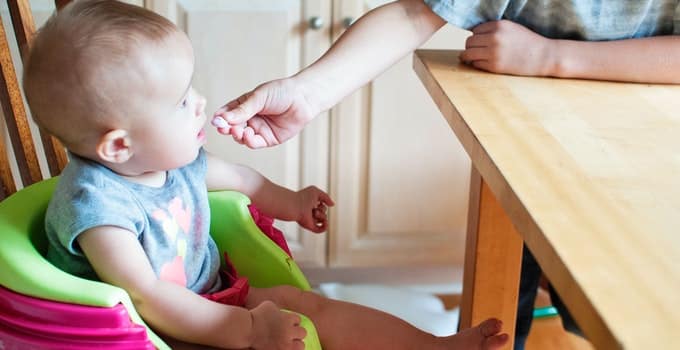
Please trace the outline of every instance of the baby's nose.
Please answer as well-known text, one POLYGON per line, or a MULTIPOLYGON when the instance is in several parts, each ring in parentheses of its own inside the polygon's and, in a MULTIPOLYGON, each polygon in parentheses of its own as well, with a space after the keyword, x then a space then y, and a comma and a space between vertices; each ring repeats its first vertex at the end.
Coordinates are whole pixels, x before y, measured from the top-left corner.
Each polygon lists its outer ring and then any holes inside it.
POLYGON ((197 104, 196 113, 197 116, 203 115, 206 105, 207 102, 205 97, 199 95, 197 104))

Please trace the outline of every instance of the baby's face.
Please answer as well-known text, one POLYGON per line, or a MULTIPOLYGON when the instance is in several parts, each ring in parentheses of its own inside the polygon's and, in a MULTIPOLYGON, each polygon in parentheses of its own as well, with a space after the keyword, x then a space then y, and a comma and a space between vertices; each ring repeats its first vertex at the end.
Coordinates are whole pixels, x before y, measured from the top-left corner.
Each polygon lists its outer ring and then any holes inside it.
POLYGON ((206 139, 204 128, 206 121, 205 110, 206 100, 192 88, 191 82, 194 69, 194 61, 193 52, 189 41, 184 34, 178 33, 168 47, 152 48, 140 55, 139 63, 144 76, 141 91, 132 99, 133 109, 140 114, 133 116, 134 126, 131 131, 134 156, 139 164, 148 167, 147 171, 160 171, 173 169, 192 163, 206 139))

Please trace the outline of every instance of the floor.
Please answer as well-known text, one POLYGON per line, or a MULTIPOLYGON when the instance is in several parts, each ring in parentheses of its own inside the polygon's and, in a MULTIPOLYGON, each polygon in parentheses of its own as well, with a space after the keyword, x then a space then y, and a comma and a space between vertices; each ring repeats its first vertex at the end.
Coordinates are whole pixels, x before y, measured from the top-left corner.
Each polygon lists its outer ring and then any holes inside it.
MULTIPOLYGON (((462 268, 456 269, 448 267, 442 268, 412 268, 396 267, 398 268, 354 269, 350 268, 342 269, 306 269, 305 274, 312 285, 327 282, 338 282, 348 284, 361 284, 370 283, 375 284, 417 287, 421 291, 437 295, 444 303, 446 309, 452 309, 458 306, 460 302, 460 293, 462 289, 462 268), (441 281, 455 281, 452 283, 441 283, 441 281)), ((526 350, 593 350, 592 345, 582 338, 564 331, 559 317, 550 317, 535 320, 526 345, 526 350)), ((536 303, 537 307, 550 305, 549 294, 540 288, 536 303)))
MULTIPOLYGON (((547 317, 549 318, 537 319, 532 325, 532 329, 527 340, 525 350, 592 350, 594 349, 590 343, 581 337, 568 333, 562 328, 561 319, 558 317, 547 317)), ((447 294, 445 295, 438 295, 442 300, 447 308, 453 308, 459 305, 460 301, 460 294, 447 294)), ((541 289, 538 295, 536 305, 538 307, 550 305, 550 299, 548 293, 541 289)))

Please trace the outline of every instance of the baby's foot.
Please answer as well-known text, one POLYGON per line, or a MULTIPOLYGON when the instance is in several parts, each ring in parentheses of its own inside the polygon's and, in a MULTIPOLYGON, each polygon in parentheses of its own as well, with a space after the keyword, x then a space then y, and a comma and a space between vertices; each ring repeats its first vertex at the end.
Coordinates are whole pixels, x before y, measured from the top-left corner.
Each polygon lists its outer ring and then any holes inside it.
POLYGON ((499 349, 508 342, 508 335, 504 333, 500 333, 502 328, 502 321, 492 318, 484 321, 477 326, 462 331, 449 337, 449 349, 482 350, 492 350, 499 349))

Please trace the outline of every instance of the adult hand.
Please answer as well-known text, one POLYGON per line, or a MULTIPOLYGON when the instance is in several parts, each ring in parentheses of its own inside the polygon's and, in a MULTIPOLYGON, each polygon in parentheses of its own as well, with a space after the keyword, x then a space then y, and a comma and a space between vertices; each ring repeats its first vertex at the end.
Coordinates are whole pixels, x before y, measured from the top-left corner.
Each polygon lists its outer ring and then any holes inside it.
POLYGON ((467 38, 464 50, 460 57, 462 61, 482 70, 497 73, 530 76, 547 76, 551 75, 553 63, 552 59, 555 47, 555 41, 535 33, 521 25, 507 20, 502 20, 483 23, 473 28, 471 36, 467 38))
POLYGON ((220 133, 232 136, 235 141, 252 148, 271 147, 284 142, 299 133, 304 127, 316 114, 307 99, 303 90, 292 77, 268 82, 257 87, 253 90, 228 103, 215 112, 212 123, 220 133))

